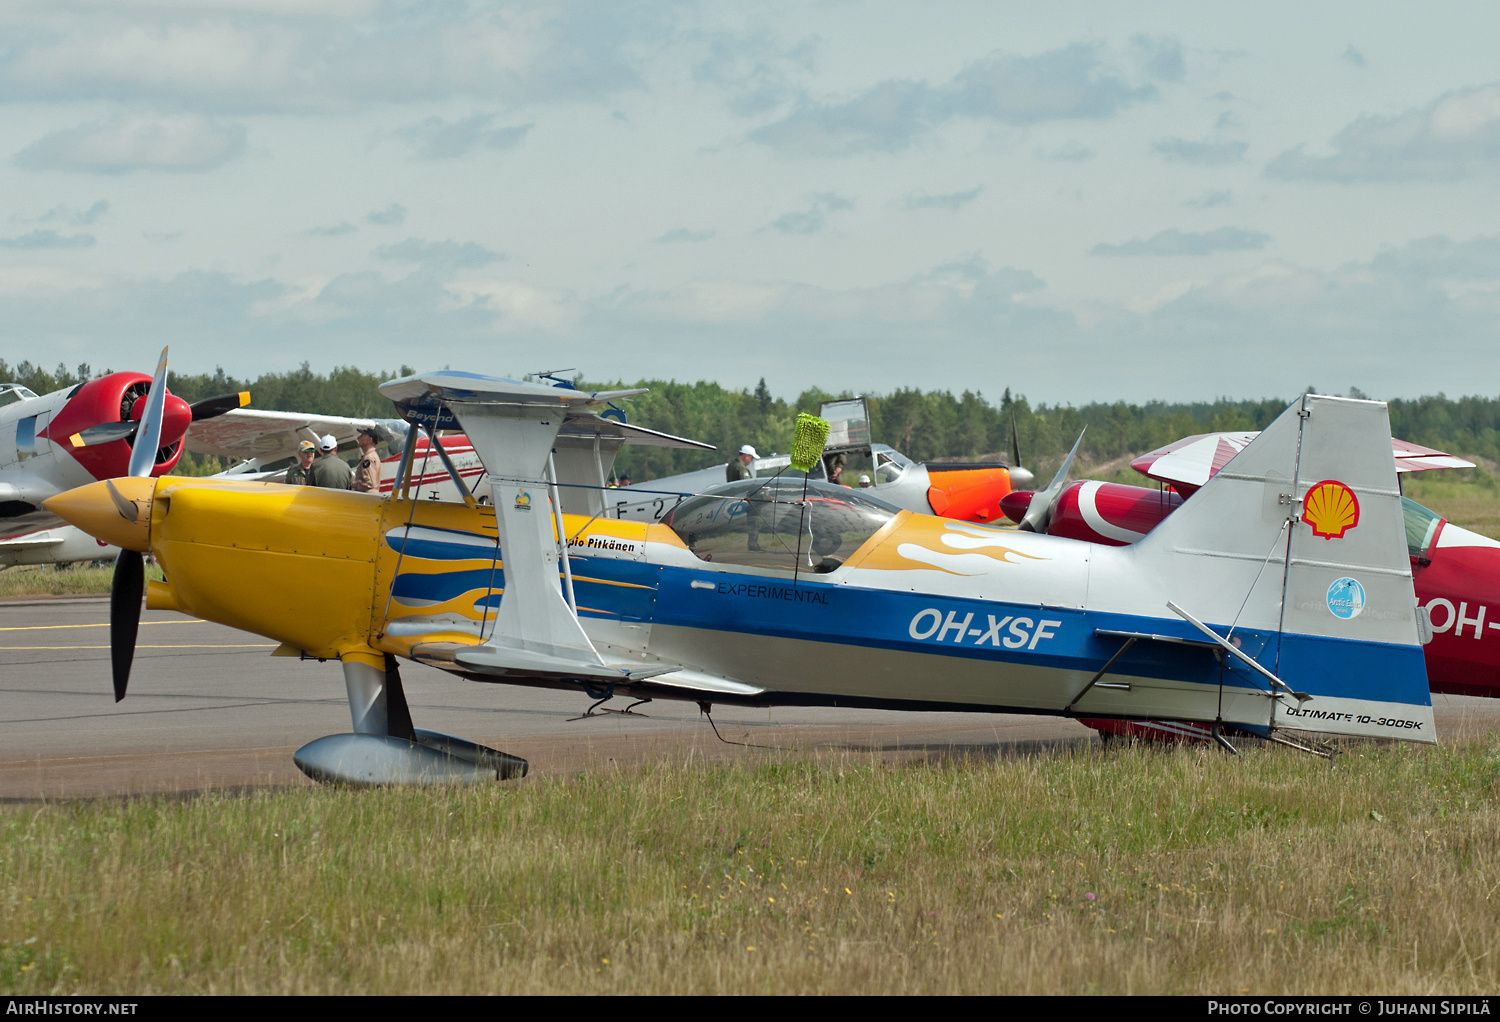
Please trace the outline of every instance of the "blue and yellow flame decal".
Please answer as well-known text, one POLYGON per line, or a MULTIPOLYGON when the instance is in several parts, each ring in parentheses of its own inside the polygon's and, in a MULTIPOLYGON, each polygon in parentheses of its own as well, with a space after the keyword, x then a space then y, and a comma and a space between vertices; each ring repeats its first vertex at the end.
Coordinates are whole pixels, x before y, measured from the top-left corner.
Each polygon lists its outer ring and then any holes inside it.
POLYGON ((383 542, 401 556, 400 569, 392 583, 392 604, 431 616, 451 614, 478 621, 498 607, 503 589, 503 569, 495 538, 470 532, 424 526, 403 526, 386 532, 383 542))

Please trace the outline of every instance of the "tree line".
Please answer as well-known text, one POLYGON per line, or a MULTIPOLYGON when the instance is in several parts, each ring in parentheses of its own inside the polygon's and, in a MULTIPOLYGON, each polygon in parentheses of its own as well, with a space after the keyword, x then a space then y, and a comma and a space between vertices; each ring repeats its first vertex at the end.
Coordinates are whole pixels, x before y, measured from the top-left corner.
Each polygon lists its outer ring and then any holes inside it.
MULTIPOLYGON (((1084 467, 1105 466, 1195 433, 1261 429, 1285 408, 1291 397, 1266 399, 1064 405, 1035 404, 1007 389, 994 401, 975 391, 928 391, 906 388, 867 396, 872 437, 919 461, 1010 460, 1013 433, 1024 465, 1049 473, 1084 430, 1080 454, 1084 467)), ((706 380, 690 383, 657 380, 586 382, 580 377, 574 382, 588 388, 649 387, 649 393, 621 403, 630 422, 716 445, 716 453, 627 446, 616 465, 638 482, 724 462, 746 442, 763 454, 789 451, 797 412, 816 412, 823 401, 860 395, 811 387, 790 401, 771 394, 763 379, 756 388, 734 390, 706 380)), ((296 369, 243 380, 227 375, 221 368, 212 374, 169 373, 169 389, 189 402, 249 389, 254 408, 375 418, 393 417, 394 407, 377 390, 384 381, 413 372, 409 366, 377 373, 346 365, 321 375, 304 363, 296 369)), ((1500 397, 1471 396, 1454 399, 1439 395, 1389 401, 1393 435, 1424 445, 1493 462, 1500 461, 1500 397)), ((19 383, 40 394, 68 388, 97 375, 88 364, 49 370, 25 360, 13 366, 0 358, 0 381, 19 383)), ((183 471, 201 471, 208 467, 185 457, 183 471)))

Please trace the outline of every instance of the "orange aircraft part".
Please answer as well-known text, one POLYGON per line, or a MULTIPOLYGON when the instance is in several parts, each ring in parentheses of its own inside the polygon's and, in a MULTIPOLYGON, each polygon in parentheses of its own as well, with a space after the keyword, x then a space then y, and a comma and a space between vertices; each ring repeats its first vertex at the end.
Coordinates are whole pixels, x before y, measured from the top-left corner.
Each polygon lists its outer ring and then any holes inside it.
POLYGON ((1003 519, 1004 515, 999 506, 1000 499, 1012 491, 1008 468, 966 469, 940 472, 929 465, 929 477, 931 484, 927 496, 934 513, 955 520, 987 523, 1003 519))

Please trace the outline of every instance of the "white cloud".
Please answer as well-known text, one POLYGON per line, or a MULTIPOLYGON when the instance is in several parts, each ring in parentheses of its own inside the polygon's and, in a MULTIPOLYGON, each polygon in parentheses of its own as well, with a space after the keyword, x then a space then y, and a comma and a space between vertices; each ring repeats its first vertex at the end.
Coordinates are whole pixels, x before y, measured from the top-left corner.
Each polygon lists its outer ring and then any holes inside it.
POLYGON ((813 71, 820 39, 805 37, 793 43, 784 42, 772 32, 763 29, 743 33, 719 32, 706 34, 701 40, 708 53, 692 68, 693 81, 718 87, 725 93, 730 111, 740 115, 755 115, 780 107, 800 93, 802 81, 813 71))
POLYGON ((1147 239, 1136 238, 1120 244, 1100 243, 1091 248, 1092 255, 1122 257, 1145 256, 1203 256, 1219 251, 1235 251, 1260 250, 1270 239, 1269 235, 1240 228, 1223 227, 1205 232, 1184 232, 1174 228, 1161 231, 1147 239))
POLYGON ((865 287, 819 287, 793 281, 703 279, 661 289, 623 289, 592 295, 535 285, 489 265, 453 282, 424 267, 400 277, 364 271, 299 283, 192 272, 160 279, 78 277, 66 269, 0 268, 0 321, 11 346, 51 346, 68 358, 123 366, 153 359, 162 342, 184 345, 184 372, 222 362, 231 372, 256 373, 312 360, 319 369, 350 362, 372 368, 414 361, 410 338, 419 331, 429 363, 525 371, 547 345, 566 343, 592 375, 631 377, 687 373, 737 386, 765 377, 774 390, 796 392, 813 383, 870 389, 972 387, 993 395, 1007 385, 1041 400, 1147 399, 1228 393, 1234 396, 1288 395, 1310 381, 1401 397, 1454 389, 1453 367, 1462 367, 1461 387, 1492 393, 1500 388, 1500 371, 1473 355, 1500 343, 1500 236, 1459 241, 1435 235, 1326 271, 1274 260, 1203 283, 1167 282, 1128 302, 1063 307, 1035 275, 970 256, 909 278, 865 287), (205 334, 219 339, 211 351, 200 343, 205 334))
POLYGON ((182 171, 186 172, 211 170, 240 155, 245 148, 246 128, 236 123, 223 123, 195 114, 157 114, 135 113, 48 134, 20 151, 15 158, 17 165, 30 170, 58 170, 115 175, 140 170, 182 171))
POLYGON ((1241 141, 1199 141, 1180 138, 1164 138, 1152 143, 1152 150, 1168 161, 1213 166, 1237 162, 1243 159, 1248 149, 1248 144, 1241 141))
POLYGON ((305 232, 310 236, 321 237, 335 237, 352 233, 358 229, 351 223, 345 221, 334 225, 315 227, 305 232))
POLYGON ((534 125, 530 123, 499 127, 491 126, 497 114, 475 114, 452 122, 436 117, 430 117, 417 124, 397 130, 396 134, 418 144, 418 155, 428 159, 449 159, 466 155, 476 149, 507 150, 517 146, 534 125))
POLYGON ((716 232, 712 229, 698 230, 690 230, 686 228, 678 227, 665 233, 654 240, 659 243, 695 243, 710 240, 715 236, 716 232))
POLYGON ((279 3, 62 6, 0 13, 0 30, 9 36, 0 56, 0 93, 12 100, 121 100, 215 112, 343 110, 379 101, 409 103, 463 96, 510 103, 563 100, 597 101, 641 85, 639 48, 642 41, 661 37, 669 12, 658 5, 620 2, 602 5, 576 0, 566 3, 525 2, 506 6, 369 4, 360 18, 279 3))
POLYGON ((1038 158, 1045 160, 1067 162, 1082 162, 1091 159, 1095 154, 1091 149, 1076 141, 1070 141, 1051 149, 1039 149, 1036 154, 1038 158))
POLYGON ((16 237, 0 238, 0 248, 19 250, 58 249, 70 249, 92 247, 97 241, 93 235, 85 233, 65 235, 50 229, 38 229, 16 237))
POLYGON ((1078 43, 1027 57, 998 52, 964 66, 949 83, 935 87, 923 81, 889 79, 840 102, 803 103, 788 116, 750 132, 750 139, 782 151, 804 155, 845 155, 869 151, 898 152, 909 148, 941 124, 962 117, 1017 127, 1059 120, 1103 120, 1126 108, 1159 97, 1154 81, 1175 81, 1181 78, 1181 47, 1174 41, 1137 40, 1124 59, 1093 43, 1078 43))
POLYGON ((21 222, 42 223, 62 223, 71 226, 86 226, 95 223, 109 211, 111 204, 106 200, 99 200, 85 209, 81 209, 66 205, 59 205, 51 208, 41 215, 32 219, 18 218, 21 222))
POLYGON ((1365 114, 1348 125, 1331 140, 1335 153, 1325 156, 1308 155, 1302 145, 1279 154, 1266 167, 1267 176, 1280 179, 1340 182, 1450 180, 1500 170, 1500 82, 1446 93, 1422 109, 1413 109, 1392 117, 1365 114))
POLYGON ((977 199, 983 190, 983 185, 977 185, 973 188, 963 191, 939 194, 921 193, 913 193, 902 199, 902 205, 909 210, 941 209, 950 212, 954 212, 977 199))
POLYGON ((1185 201, 1184 205, 1195 208, 1211 208, 1231 203, 1233 198, 1232 192, 1228 190, 1209 190, 1196 197, 1185 201))
POLYGON ((507 259, 505 254, 492 251, 475 242, 456 242, 450 240, 431 242, 413 237, 392 245, 383 246, 375 251, 382 259, 416 263, 429 270, 451 272, 460 268, 481 266, 507 259))
POLYGON ((780 216, 769 225, 771 229, 779 233, 804 235, 818 233, 828 224, 828 213, 852 209, 853 202, 834 193, 823 193, 814 197, 812 204, 806 210, 790 211, 780 216))
POLYGON ((383 226, 399 225, 403 223, 408 211, 405 206, 398 203, 393 203, 384 210, 372 211, 366 215, 366 221, 372 225, 383 226))

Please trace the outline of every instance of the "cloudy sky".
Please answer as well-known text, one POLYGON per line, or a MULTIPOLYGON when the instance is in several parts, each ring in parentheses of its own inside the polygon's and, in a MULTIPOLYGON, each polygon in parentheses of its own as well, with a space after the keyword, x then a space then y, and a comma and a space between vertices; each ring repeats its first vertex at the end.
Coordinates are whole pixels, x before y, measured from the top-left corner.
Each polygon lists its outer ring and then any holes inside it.
POLYGON ((1500 14, 1494 4, 818 3, 410 3, 367 0, 6 0, 0 17, 0 358, 149 369, 164 342, 179 370, 255 374, 299 365, 442 366, 506 373, 577 366, 591 377, 710 379, 790 396, 809 385, 883 392, 900 386, 1021 392, 1040 402, 1290 396, 1306 385, 1387 396, 1500 392, 1500 14))

